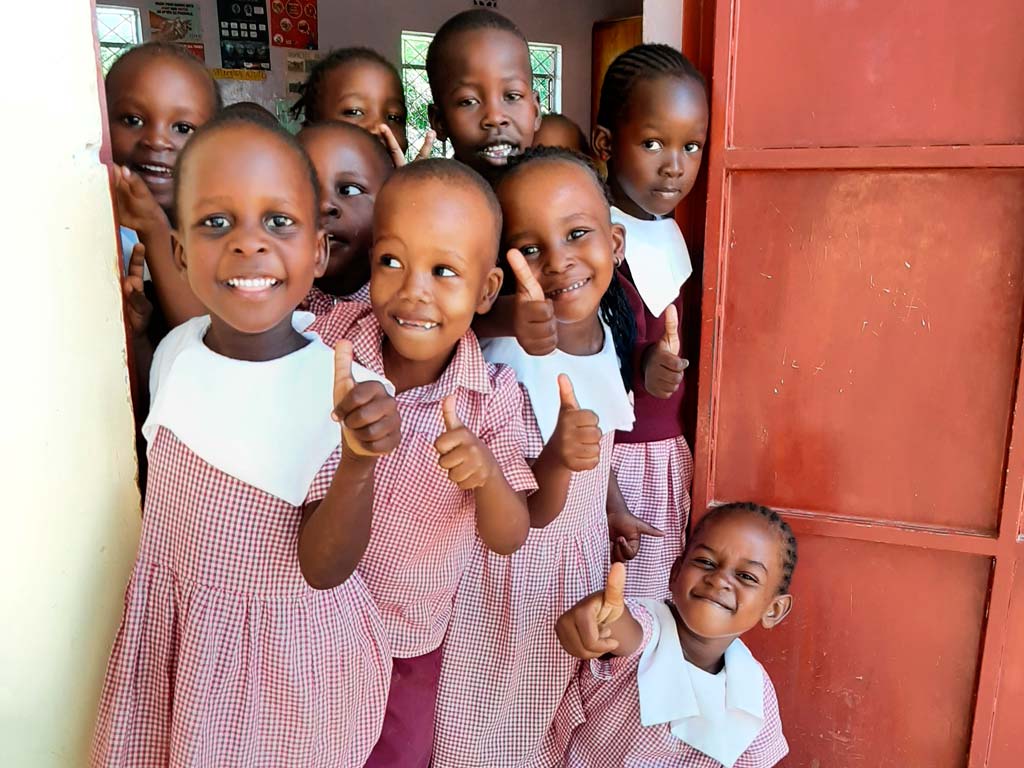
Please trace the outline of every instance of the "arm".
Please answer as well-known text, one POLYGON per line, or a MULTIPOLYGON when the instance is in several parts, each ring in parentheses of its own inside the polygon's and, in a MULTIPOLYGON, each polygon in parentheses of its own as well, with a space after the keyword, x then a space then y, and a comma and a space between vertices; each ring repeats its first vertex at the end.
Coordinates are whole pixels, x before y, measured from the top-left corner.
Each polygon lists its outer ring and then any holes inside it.
POLYGON ((643 641, 643 628, 625 606, 623 595, 625 579, 625 566, 620 563, 611 565, 605 590, 594 593, 580 601, 556 621, 556 633, 562 646, 570 655, 584 660, 598 658, 607 654, 618 656, 629 656, 639 648, 643 641))

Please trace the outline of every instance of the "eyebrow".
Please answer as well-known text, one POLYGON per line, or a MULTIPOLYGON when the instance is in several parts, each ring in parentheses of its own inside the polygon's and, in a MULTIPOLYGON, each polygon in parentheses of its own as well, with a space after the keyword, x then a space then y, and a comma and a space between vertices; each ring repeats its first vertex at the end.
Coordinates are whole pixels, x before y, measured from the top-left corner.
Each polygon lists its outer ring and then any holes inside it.
MULTIPOLYGON (((200 206, 226 206, 230 207, 234 201, 233 198, 222 196, 217 197, 204 197, 197 200, 193 205, 200 206)), ((285 198, 274 198, 262 202, 262 205, 267 208, 297 208, 300 206, 295 202, 285 198)))
MULTIPOLYGON (((760 561, 749 559, 745 559, 741 562, 748 566, 753 566, 761 568, 767 575, 768 572, 767 567, 760 561)), ((704 544, 699 544, 695 546, 694 550, 702 549, 712 554, 717 556, 718 553, 710 547, 704 544)))

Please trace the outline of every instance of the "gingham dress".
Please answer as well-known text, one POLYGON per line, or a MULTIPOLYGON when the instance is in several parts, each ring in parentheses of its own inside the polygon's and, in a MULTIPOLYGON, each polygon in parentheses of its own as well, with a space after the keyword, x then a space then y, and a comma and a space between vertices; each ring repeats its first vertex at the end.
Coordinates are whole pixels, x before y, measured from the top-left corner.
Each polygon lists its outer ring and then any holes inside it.
MULTIPOLYGON (((303 581, 296 554, 301 509, 244 483, 203 461, 163 426, 149 447, 150 473, 138 557, 126 592, 124 614, 111 655, 102 696, 92 761, 94 766, 181 766, 198 767, 361 766, 379 736, 391 670, 382 621, 360 577, 355 574, 334 590, 316 591, 303 581)), ((319 470, 308 493, 307 502, 324 498, 340 458, 336 450, 319 470)))
POLYGON ((369 284, 367 283, 354 293, 349 296, 336 297, 325 292, 314 285, 301 304, 302 309, 312 313, 318 317, 329 314, 339 301, 369 303, 369 284))
MULTIPOLYGON (((688 745, 673 735, 668 724, 641 726, 637 671, 641 655, 651 636, 654 619, 642 605, 630 599, 627 603, 630 612, 643 627, 643 643, 632 655, 604 661, 596 660, 581 668, 578 682, 587 721, 574 732, 564 765, 568 768, 595 768, 600 765, 626 768, 722 768, 722 764, 688 745)), ((771 768, 788 754, 788 745, 783 734, 776 693, 767 672, 763 676, 764 725, 752 743, 734 764, 734 768, 771 768)))
MULTIPOLYGON (((471 330, 459 342, 451 362, 437 382, 398 394, 396 399, 402 422, 402 439, 399 448, 376 462, 371 541, 358 568, 382 613, 394 658, 418 657, 438 648, 447 631, 456 589, 470 562, 477 539, 473 492, 460 490, 440 467, 434 443, 444 428, 440 402, 451 393, 457 394, 456 410, 464 425, 486 443, 513 490, 527 493, 537 487, 524 455, 523 397, 511 368, 487 364, 471 330)), ((352 340, 355 360, 375 372, 386 376, 381 352, 382 332, 368 304, 341 303, 310 327, 330 346, 342 337, 352 340)))

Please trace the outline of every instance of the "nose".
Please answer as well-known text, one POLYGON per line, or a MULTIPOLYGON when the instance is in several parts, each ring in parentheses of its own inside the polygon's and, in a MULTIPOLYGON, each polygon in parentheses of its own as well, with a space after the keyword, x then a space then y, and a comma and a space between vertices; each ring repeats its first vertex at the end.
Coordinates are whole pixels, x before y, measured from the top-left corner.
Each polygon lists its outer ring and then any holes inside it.
POLYGON ((325 218, 340 218, 340 209, 326 192, 323 197, 323 201, 321 205, 321 215, 325 218))
POLYGON ((481 120, 481 126, 485 128, 500 128, 508 125, 510 121, 506 112, 504 99, 500 95, 486 100, 485 107, 481 120))
POLYGON ((728 580, 722 571, 717 569, 705 573, 704 580, 707 585, 715 589, 724 590, 730 589, 730 585, 728 580))
POLYGON ((542 271, 547 274, 554 275, 560 274, 568 270, 574 263, 574 259, 569 248, 562 244, 546 249, 543 262, 542 271))
POLYGON ((668 153, 665 159, 666 161, 662 166, 660 170, 663 176, 674 179, 685 175, 685 154, 680 152, 673 151, 668 153))
POLYGON ((142 144, 148 148, 157 151, 165 151, 172 150, 174 146, 170 139, 169 133, 165 127, 154 122, 146 124, 142 139, 142 144))
POLYGON ((235 227, 232 233, 231 250, 236 255, 248 258, 268 251, 267 242, 264 229, 260 224, 242 224, 235 227))
POLYGON ((399 293, 399 298, 403 300, 420 303, 426 303, 430 297, 430 288, 431 278, 430 274, 420 270, 408 269, 404 278, 399 293))

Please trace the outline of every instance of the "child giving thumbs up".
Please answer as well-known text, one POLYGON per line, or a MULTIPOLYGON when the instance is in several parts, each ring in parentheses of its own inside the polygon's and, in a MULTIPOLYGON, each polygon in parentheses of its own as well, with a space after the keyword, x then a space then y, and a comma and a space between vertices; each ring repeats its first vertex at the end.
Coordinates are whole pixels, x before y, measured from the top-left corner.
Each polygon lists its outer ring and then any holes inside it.
POLYGON ((560 616, 556 623, 556 633, 560 643, 567 653, 577 658, 588 660, 606 655, 625 656, 632 654, 641 645, 643 638, 642 627, 631 615, 625 605, 624 592, 626 573, 623 563, 614 563, 610 568, 605 588, 586 597, 560 616))

